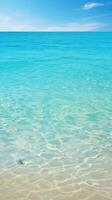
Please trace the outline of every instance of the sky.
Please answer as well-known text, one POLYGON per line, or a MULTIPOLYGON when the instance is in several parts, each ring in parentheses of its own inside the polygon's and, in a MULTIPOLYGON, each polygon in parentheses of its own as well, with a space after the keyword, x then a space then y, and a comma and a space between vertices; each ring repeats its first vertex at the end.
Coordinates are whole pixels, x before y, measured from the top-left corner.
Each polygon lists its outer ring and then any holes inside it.
POLYGON ((56 0, 4 0, 0 0, 0 31, 74 31, 112 31, 112 0, 56 0))

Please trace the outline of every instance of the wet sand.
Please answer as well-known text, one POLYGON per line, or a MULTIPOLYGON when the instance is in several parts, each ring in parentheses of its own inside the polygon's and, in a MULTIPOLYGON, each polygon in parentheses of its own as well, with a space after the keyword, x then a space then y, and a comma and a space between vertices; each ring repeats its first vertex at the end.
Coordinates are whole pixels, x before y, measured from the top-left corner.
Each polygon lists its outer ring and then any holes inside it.
POLYGON ((96 186, 90 185, 84 182, 79 181, 75 179, 75 177, 68 178, 68 179, 63 176, 63 173, 59 175, 58 180, 52 173, 51 175, 44 171, 40 174, 34 170, 35 171, 31 172, 26 169, 20 172, 19 170, 11 171, 8 172, 4 170, 0 175, 0 200, 87 200, 111 200, 112 198, 112 193, 110 188, 106 188, 100 187, 100 185, 96 186))

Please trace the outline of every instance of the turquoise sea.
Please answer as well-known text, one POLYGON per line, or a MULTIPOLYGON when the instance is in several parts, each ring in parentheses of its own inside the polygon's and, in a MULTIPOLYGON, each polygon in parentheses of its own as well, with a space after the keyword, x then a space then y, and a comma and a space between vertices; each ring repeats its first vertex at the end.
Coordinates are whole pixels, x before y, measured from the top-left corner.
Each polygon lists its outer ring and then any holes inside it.
POLYGON ((78 200, 84 199, 97 200, 103 200, 112 199, 112 33, 22 33, 13 33, 0 33, 0 189, 2 197, 0 199, 5 200, 21 200, 55 200, 78 200))

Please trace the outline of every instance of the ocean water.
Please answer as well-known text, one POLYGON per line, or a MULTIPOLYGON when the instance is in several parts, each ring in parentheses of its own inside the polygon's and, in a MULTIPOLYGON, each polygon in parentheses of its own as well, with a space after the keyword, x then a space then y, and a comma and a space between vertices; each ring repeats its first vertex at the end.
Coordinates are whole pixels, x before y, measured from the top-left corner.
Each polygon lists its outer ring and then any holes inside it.
POLYGON ((0 33, 0 191, 2 200, 12 199, 23 200, 55 200, 53 199, 62 200, 79 200, 83 199, 98 200, 103 200, 112 199, 112 33, 0 33))

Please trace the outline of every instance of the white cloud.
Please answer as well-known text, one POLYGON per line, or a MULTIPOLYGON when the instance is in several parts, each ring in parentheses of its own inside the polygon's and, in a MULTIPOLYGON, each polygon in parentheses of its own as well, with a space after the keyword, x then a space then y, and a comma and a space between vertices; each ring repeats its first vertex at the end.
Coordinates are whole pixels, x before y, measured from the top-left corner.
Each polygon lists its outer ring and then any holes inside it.
POLYGON ((67 32, 67 31, 71 32, 86 31, 94 31, 102 27, 102 25, 98 23, 68 23, 66 24, 61 25, 59 26, 49 26, 44 28, 43 31, 54 31, 59 32, 57 31, 61 32, 59 31, 67 32))
POLYGON ((101 19, 105 17, 105 18, 112 17, 112 14, 102 14, 100 15, 94 15, 86 17, 83 18, 87 21, 88 20, 93 20, 100 19, 101 17, 101 19))
POLYGON ((85 10, 89 10, 97 7, 101 7, 105 5, 102 3, 93 2, 89 2, 87 3, 83 6, 84 11, 85 10))
POLYGON ((42 25, 43 19, 34 19, 36 20, 25 19, 24 16, 20 15, 16 15, 18 14, 11 16, 0 15, 0 31, 31 31, 29 30, 34 31, 36 31, 38 27, 37 28, 37 23, 39 27, 41 23, 42 25))
POLYGON ((16 17, 12 16, 14 17, 4 16, 0 16, 0 31, 49 31, 53 32, 58 31, 68 32, 83 31, 94 31, 99 29, 102 28, 103 24, 97 23, 75 23, 77 22, 70 23, 66 23, 61 25, 53 26, 54 25, 50 26, 47 22, 48 25, 46 25, 46 21, 42 23, 41 24, 41 20, 39 21, 38 19, 34 21, 28 20, 23 20, 21 19, 17 20, 16 17))

